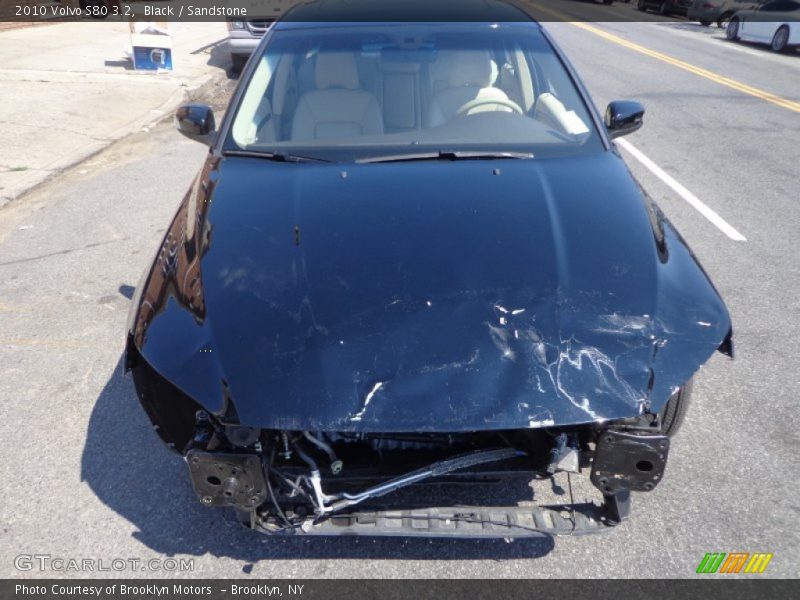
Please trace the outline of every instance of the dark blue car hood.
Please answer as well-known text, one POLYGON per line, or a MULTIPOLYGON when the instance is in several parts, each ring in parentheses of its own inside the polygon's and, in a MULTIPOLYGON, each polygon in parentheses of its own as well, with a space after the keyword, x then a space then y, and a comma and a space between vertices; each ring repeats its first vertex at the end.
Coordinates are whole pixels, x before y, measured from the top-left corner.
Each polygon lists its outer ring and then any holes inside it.
POLYGON ((732 328, 725 305, 681 238, 645 197, 617 154, 606 152, 584 158, 454 162, 442 161, 355 165, 275 163, 253 158, 211 158, 181 206, 134 310, 133 338, 142 356, 162 375, 209 410, 253 427, 351 431, 466 431, 575 424, 623 418, 659 410, 675 388, 685 382, 721 344, 732 328))

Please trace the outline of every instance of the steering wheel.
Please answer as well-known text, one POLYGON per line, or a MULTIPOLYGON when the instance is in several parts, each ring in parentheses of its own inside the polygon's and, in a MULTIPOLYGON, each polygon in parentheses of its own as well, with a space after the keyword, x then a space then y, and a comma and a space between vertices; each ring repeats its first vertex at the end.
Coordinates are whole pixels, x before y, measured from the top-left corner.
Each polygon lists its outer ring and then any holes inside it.
POLYGON ((481 106, 490 105, 501 105, 511 109, 514 112, 520 115, 524 115, 523 109, 516 103, 509 99, 499 99, 479 98, 470 101, 463 105, 457 112, 455 116, 461 116, 466 114, 473 109, 481 106))

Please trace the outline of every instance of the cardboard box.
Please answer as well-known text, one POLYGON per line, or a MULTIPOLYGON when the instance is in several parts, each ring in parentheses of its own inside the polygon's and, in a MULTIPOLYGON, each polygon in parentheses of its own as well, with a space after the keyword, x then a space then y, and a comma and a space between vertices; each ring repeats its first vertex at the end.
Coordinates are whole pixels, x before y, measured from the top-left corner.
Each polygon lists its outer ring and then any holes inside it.
POLYGON ((135 33, 131 35, 132 51, 132 56, 135 69, 152 70, 172 70, 173 66, 172 61, 172 38, 168 35, 158 35, 143 33, 135 33))

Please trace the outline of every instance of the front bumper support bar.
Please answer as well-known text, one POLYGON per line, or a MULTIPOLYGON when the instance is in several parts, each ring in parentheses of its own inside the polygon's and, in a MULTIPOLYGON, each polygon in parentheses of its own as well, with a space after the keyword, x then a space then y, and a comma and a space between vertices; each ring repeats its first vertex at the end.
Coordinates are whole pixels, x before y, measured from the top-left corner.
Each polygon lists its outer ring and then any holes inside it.
POLYGON ((521 507, 441 507, 392 510, 367 511, 327 517, 321 520, 316 520, 310 517, 298 528, 287 531, 277 519, 271 516, 264 518, 251 513, 251 527, 266 533, 318 535, 354 535, 459 538, 499 538, 542 537, 592 534, 610 530, 616 523, 611 517, 607 506, 586 503, 560 506, 521 507))

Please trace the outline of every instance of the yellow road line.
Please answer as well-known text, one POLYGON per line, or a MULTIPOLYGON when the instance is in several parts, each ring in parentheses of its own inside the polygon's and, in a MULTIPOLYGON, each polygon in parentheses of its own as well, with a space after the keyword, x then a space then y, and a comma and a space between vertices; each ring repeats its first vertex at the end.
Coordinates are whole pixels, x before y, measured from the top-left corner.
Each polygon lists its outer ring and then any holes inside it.
POLYGON ((584 23, 574 22, 572 25, 585 30, 617 44, 667 63, 705 78, 730 88, 761 99, 776 105, 800 113, 800 102, 789 100, 763 90, 748 85, 705 69, 634 43, 590 25, 584 23))
POLYGON ((655 51, 605 31, 599 28, 580 22, 569 22, 569 17, 562 13, 539 5, 534 2, 529 3, 538 9, 583 30, 587 31, 619 45, 667 63, 735 90, 766 101, 786 109, 796 112, 800 112, 800 102, 793 101, 729 78, 660 52, 655 51))

